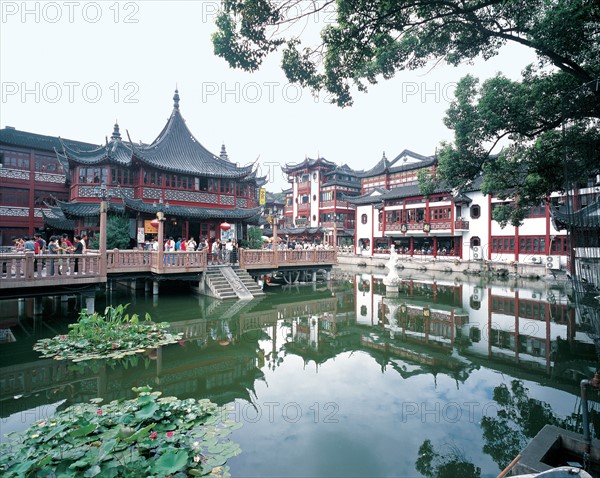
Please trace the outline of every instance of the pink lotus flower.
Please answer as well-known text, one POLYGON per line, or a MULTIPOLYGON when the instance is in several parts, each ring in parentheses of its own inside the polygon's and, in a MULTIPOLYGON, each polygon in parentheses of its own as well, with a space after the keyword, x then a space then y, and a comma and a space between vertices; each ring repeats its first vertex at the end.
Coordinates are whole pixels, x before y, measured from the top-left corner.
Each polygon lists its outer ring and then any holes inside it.
POLYGON ((119 346, 117 344, 113 343, 112 346, 113 349, 115 349, 119 346))
POLYGON ((174 432, 172 431, 168 431, 166 434, 167 437, 172 437, 174 434, 174 432))
POLYGON ((156 438, 157 434, 157 432, 152 432, 150 435, 150 439, 153 440, 156 438))
POLYGON ((68 338, 64 335, 61 335, 60 338, 61 339, 65 339, 68 338))
POLYGON ((96 413, 98 414, 96 415, 102 415, 103 413, 104 412, 100 409, 98 409, 96 413))
POLYGON ((183 341, 179 341, 179 345, 182 346, 186 345, 184 344, 186 343, 182 340, 183 341))

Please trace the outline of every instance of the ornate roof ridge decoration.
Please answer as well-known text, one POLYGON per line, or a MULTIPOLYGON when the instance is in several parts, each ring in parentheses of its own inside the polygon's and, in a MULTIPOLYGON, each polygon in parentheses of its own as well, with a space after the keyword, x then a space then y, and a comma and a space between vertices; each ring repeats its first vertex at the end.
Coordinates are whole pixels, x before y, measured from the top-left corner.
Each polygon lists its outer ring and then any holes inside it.
POLYGON ((317 165, 322 165, 328 168, 333 169, 337 167, 336 163, 329 161, 322 157, 314 159, 307 157, 306 156, 305 160, 299 163, 286 163, 282 168, 283 172, 289 174, 299 170, 313 167, 317 165))
POLYGON ((267 183, 268 181, 268 175, 257 177, 258 170, 255 170, 249 174, 240 181, 245 182, 249 182, 256 181, 257 186, 261 186, 267 183))
POLYGON ((425 156, 408 149, 405 149, 400 153, 392 160, 391 160, 390 164, 393 165, 403 157, 408 156, 410 156, 416 159, 423 161, 428 160, 435 159, 436 155, 425 156))
POLYGON ((160 170, 195 175, 218 178, 227 178, 234 179, 243 178, 252 173, 253 165, 239 167, 227 159, 217 156, 206 149, 193 135, 186 125, 180 111, 178 90, 175 90, 173 110, 166 124, 155 140, 149 145, 132 145, 135 158, 141 162, 160 170))
POLYGON ((366 171, 357 171, 357 177, 364 178, 378 176, 387 173, 391 173, 405 170, 416 169, 436 164, 437 158, 435 155, 431 156, 425 156, 414 152, 408 149, 405 149, 392 160, 388 160, 384 152, 379 162, 372 168, 366 171), (407 157, 407 156, 415 159, 416 161, 405 163, 400 163, 401 159, 407 157))
POLYGON ((154 203, 149 203, 139 199, 133 199, 123 195, 122 198, 125 206, 134 211, 154 215, 159 209, 168 216, 172 216, 180 218, 219 219, 225 219, 251 221, 257 221, 260 214, 260 207, 252 208, 245 208, 223 209, 200 207, 159 204, 160 206, 154 203))
POLYGON ((79 164, 92 165, 107 163, 113 163, 127 166, 131 164, 133 155, 133 147, 124 143, 121 139, 118 123, 115 123, 110 142, 93 150, 85 151, 77 151, 70 147, 61 140, 62 152, 56 151, 57 157, 65 169, 68 170, 68 163, 71 161, 79 164))
POLYGON ((385 152, 383 152, 382 158, 378 161, 374 167, 366 171, 356 173, 358 177, 362 178, 380 175, 384 173, 388 170, 390 163, 385 154, 385 152))
POLYGON ((568 227, 572 227, 585 229, 587 228, 600 229, 600 200, 596 200, 596 201, 583 208, 576 211, 568 210, 571 208, 565 207, 566 211, 555 207, 551 207, 551 212, 552 218, 555 223, 558 230, 564 229, 568 227))

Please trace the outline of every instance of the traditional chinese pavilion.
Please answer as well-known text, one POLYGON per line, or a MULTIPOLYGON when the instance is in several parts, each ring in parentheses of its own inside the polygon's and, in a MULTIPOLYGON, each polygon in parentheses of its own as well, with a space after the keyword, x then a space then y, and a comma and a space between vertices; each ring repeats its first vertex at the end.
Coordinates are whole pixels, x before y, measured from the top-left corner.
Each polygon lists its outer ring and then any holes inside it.
POLYGON ((187 127, 180 111, 180 96, 175 90, 173 110, 164 128, 151 144, 136 144, 122 138, 117 123, 106 145, 90 151, 80 151, 64 143, 57 156, 65 171, 69 192, 69 202, 58 201, 59 208, 53 208, 46 218, 48 225, 68 219, 75 222, 75 231, 93 233, 98 230, 100 199, 104 189, 109 201, 109 212, 128 214, 131 222, 130 236, 140 242, 157 231, 151 224, 159 211, 166 215, 165 235, 184 238, 209 239, 220 237, 223 230, 232 231, 235 237, 242 238, 245 233, 245 225, 258 222, 259 213, 258 200, 259 187, 265 183, 265 178, 257 177, 253 165, 239 166, 230 161, 223 145, 219 157, 207 150, 193 135, 187 127))

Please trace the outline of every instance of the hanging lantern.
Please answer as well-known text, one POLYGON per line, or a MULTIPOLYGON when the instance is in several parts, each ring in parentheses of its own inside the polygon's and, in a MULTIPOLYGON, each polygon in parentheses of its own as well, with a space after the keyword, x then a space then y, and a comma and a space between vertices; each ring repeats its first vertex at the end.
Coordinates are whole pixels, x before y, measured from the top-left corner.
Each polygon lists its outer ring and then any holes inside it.
POLYGON ((150 221, 150 225, 155 228, 158 228, 159 224, 159 220, 158 219, 154 219, 150 221))
POLYGON ((231 225, 229 223, 225 222, 224 222, 220 224, 220 229, 224 231, 227 231, 231 229, 231 225))

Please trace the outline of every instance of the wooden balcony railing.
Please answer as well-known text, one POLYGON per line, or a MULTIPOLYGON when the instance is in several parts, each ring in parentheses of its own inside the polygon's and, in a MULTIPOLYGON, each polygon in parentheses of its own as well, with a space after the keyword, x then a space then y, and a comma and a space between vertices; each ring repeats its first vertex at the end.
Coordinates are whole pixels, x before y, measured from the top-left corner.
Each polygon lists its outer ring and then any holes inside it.
POLYGON ((469 221, 468 221, 460 219, 455 221, 455 227, 454 225, 455 230, 460 231, 469 230, 469 221))
POLYGON ((2 288, 15 288, 27 286, 34 282, 39 285, 55 285, 98 282, 100 278, 100 255, 92 253, 80 255, 70 254, 63 255, 49 254, 40 254, 36 255, 32 252, 20 252, 16 253, 0 254, 0 284, 2 288))
MULTIPOLYGON (((429 222, 431 230, 451 230, 452 222, 448 220, 444 220, 442 221, 433 221, 429 222)), ((455 231, 469 230, 469 222, 464 220, 458 220, 454 222, 454 227, 455 231)), ((422 231, 424 222, 420 222, 416 223, 406 223, 407 232, 412 231, 422 231)), ((403 224, 401 223, 385 223, 385 231, 401 231, 403 224)), ((379 227, 379 231, 383 230, 383 226, 380 222, 379 227)))
POLYGON ((107 252, 107 273, 143 272, 164 273, 182 273, 200 271, 204 270, 207 265, 207 251, 186 251, 164 252, 162 261, 159 260, 159 253, 155 251, 129 250, 115 250, 107 252))
POLYGON ((242 249, 240 252, 240 267, 247 269, 252 269, 296 265, 331 265, 337 263, 337 251, 333 249, 289 250, 258 250, 242 249))

